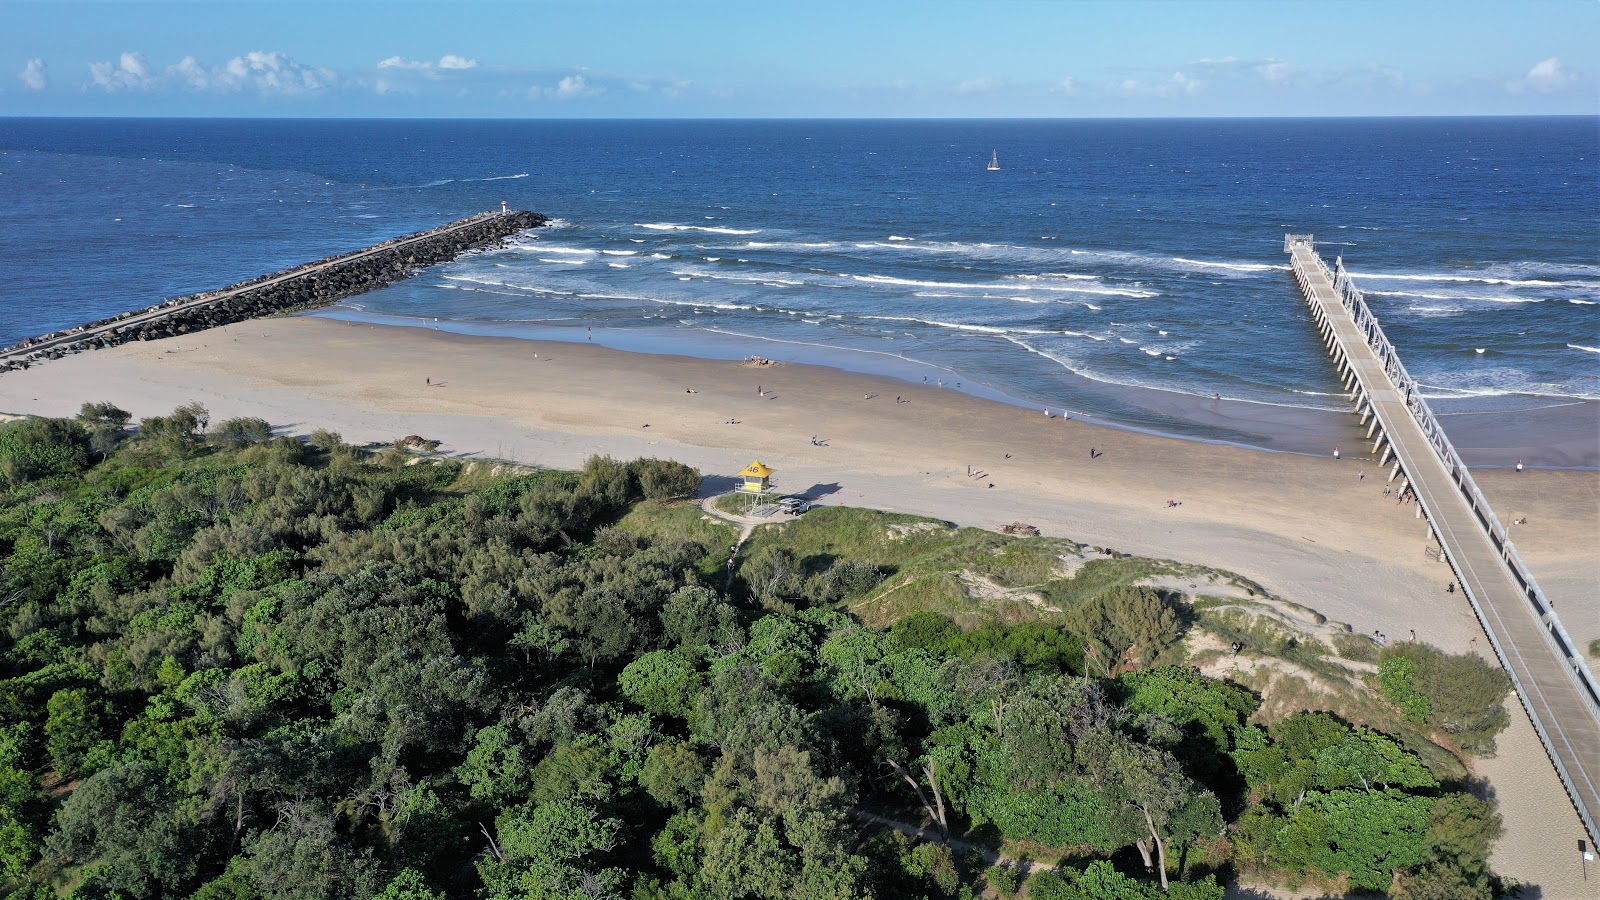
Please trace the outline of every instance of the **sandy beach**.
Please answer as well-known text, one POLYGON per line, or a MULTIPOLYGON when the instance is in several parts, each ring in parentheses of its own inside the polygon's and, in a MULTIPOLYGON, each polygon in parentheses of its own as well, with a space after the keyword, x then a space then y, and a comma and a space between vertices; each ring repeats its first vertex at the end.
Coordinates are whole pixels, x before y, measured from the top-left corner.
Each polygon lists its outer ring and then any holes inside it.
MULTIPOLYGON (((353 442, 386 441, 412 433, 443 441, 444 453, 569 468, 593 453, 674 458, 724 478, 757 457, 775 469, 782 488, 820 501, 915 513, 989 529, 1017 519, 1088 544, 1231 569, 1362 633, 1408 634, 1452 652, 1465 652, 1482 633, 1462 595, 1445 592, 1449 569, 1425 556, 1426 530, 1413 505, 1397 505, 1356 432, 1340 460, 1157 437, 964 395, 955 389, 804 365, 775 366, 616 351, 590 345, 479 337, 304 317, 247 322, 187 337, 74 356, 0 377, 0 412, 71 416, 84 401, 111 401, 141 418, 198 399, 217 419, 258 415, 291 434, 329 427, 353 442)), ((1600 637, 1600 472, 1486 470, 1476 475, 1502 518, 1528 517, 1515 533, 1518 545, 1580 644, 1600 637)), ((1575 846, 1584 833, 1520 708, 1513 710, 1513 727, 1500 738, 1501 756, 1475 766, 1500 802, 1507 829, 1493 857, 1497 871, 1541 887, 1545 898, 1588 896, 1575 846)))

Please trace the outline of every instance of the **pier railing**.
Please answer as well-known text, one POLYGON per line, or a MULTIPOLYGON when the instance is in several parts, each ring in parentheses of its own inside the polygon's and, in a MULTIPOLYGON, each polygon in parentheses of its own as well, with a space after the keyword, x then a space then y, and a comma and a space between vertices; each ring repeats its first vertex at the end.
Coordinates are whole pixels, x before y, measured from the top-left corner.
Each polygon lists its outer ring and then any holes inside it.
MULTIPOLYGON (((1430 445, 1506 565, 1542 625, 1547 640, 1557 652, 1592 715, 1600 720, 1600 685, 1584 659, 1577 643, 1573 640, 1513 544, 1507 529, 1497 516, 1446 435, 1422 394, 1421 385, 1407 370, 1339 257, 1331 271, 1318 253, 1308 254, 1335 288, 1339 300, 1363 332, 1368 344, 1380 361, 1430 445)), ((1312 250, 1313 235, 1287 235, 1285 249, 1290 253, 1298 243, 1312 250)), ((1469 595, 1475 607, 1478 601, 1469 595)))

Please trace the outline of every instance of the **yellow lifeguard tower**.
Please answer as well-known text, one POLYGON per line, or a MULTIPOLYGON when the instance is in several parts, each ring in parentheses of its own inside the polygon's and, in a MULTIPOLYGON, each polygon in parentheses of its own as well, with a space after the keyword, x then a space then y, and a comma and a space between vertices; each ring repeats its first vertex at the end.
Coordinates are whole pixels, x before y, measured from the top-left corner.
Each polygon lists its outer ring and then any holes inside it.
POLYGON ((735 487, 735 492, 746 496, 751 507, 769 497, 776 490, 773 477, 774 471, 757 459, 738 473, 738 482, 735 487))

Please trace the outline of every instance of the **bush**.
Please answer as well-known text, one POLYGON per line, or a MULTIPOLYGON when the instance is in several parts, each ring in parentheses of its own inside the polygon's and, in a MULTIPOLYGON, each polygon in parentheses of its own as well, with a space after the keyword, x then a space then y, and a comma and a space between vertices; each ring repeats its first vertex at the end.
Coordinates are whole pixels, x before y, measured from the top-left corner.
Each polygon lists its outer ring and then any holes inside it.
POLYGON ((1101 592, 1069 613, 1069 626, 1087 643, 1086 656, 1096 659, 1089 667, 1109 676, 1139 668, 1148 664, 1166 650, 1176 644, 1182 633, 1182 625, 1177 613, 1156 590, 1148 587, 1119 587, 1101 592))
POLYGON ((72 420, 60 419, 28 418, 0 425, 0 482, 13 487, 36 480, 77 474, 87 467, 89 459, 89 435, 82 425, 72 420))
POLYGON ((633 462, 632 470, 646 499, 666 500, 693 496, 698 490, 703 477, 697 469, 675 461, 655 459, 641 459, 633 462))
POLYGON ((252 417, 241 417, 227 420, 221 423, 208 434, 212 441, 222 446, 235 449, 254 444, 266 442, 272 438, 271 425, 264 420, 252 417))
POLYGON ((1415 688, 1415 664, 1411 659, 1403 656, 1390 656, 1382 660, 1377 675, 1378 686, 1383 696, 1398 707, 1403 717, 1414 725, 1426 725, 1433 710, 1428 699, 1415 688))
POLYGON ((987 884, 1004 900, 1010 900, 1015 894, 1020 886, 1016 871, 1010 868, 997 865, 985 870, 984 877, 987 884))
POLYGON ((830 604, 852 599, 868 592, 880 582, 883 576, 878 567, 867 562, 852 560, 842 560, 834 563, 824 572, 814 577, 808 594, 819 604, 830 604))
POLYGON ((636 493, 633 475, 628 464, 607 456, 597 456, 588 459, 580 476, 579 485, 580 493, 596 500, 604 507, 614 509, 622 508, 634 499, 636 493))
POLYGON ((1462 750, 1482 755, 1492 755, 1495 750, 1495 736, 1510 724, 1503 701, 1510 688, 1509 677, 1497 666, 1474 654, 1450 655, 1426 645, 1398 644, 1385 649, 1380 665, 1379 680, 1386 696, 1406 710, 1409 719, 1414 713, 1422 718, 1412 720, 1420 724, 1424 722, 1452 736, 1462 750), (1407 703, 1392 695, 1389 690, 1404 691, 1398 672, 1408 667, 1412 696, 1406 693, 1407 703), (1390 670, 1389 682, 1385 681, 1385 670, 1390 670))

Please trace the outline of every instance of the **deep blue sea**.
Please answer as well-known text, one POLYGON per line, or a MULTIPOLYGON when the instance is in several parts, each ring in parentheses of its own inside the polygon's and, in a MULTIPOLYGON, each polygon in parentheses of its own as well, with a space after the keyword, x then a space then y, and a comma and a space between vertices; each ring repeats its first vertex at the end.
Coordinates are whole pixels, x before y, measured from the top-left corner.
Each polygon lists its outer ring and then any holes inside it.
POLYGON ((734 358, 750 354, 962 381, 963 388, 1082 411, 1141 427, 1249 441, 1248 434, 1195 412, 1214 394, 1272 409, 1342 409, 1337 383, 1286 268, 1284 232, 1314 232, 1325 255, 1343 255, 1412 371, 1446 412, 1554 407, 1600 396, 1600 120, 1593 118, 1433 119, 993 121, 668 121, 0 120, 0 344, 375 242, 507 203, 555 216, 556 224, 499 251, 478 253, 347 303, 332 313, 475 332, 581 339, 627 348, 734 358))

